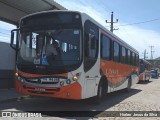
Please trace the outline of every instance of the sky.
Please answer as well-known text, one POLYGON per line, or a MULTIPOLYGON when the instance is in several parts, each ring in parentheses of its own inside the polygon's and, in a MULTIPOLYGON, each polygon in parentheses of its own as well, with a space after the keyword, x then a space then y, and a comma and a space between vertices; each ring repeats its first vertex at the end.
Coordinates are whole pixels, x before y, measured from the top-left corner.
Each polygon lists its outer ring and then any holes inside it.
MULTIPOLYGON (((70 10, 80 11, 88 14, 89 15, 98 22, 108 29, 110 29, 110 24, 105 22, 105 20, 106 20, 110 21, 110 17, 112 10, 114 13, 114 21, 119 20, 118 23, 114 23, 114 28, 118 28, 118 30, 115 30, 114 33, 115 34, 123 40, 138 50, 141 58, 144 56, 144 51, 146 48, 148 55, 147 53, 148 59, 150 59, 151 53, 151 48, 148 46, 154 46, 152 51, 155 51, 153 55, 154 58, 160 57, 160 15, 159 13, 160 9, 159 4, 160 6, 160 0, 53 0, 60 4, 66 8, 70 10)), ((1 22, 0 23, 0 41, 8 42, 10 38, 10 30, 15 28, 15 26, 6 24, 7 23, 1 22)))
POLYGON ((16 28, 14 25, 10 24, 0 21, 0 42, 8 42, 6 43, 10 42, 10 36, 11 30, 16 28))

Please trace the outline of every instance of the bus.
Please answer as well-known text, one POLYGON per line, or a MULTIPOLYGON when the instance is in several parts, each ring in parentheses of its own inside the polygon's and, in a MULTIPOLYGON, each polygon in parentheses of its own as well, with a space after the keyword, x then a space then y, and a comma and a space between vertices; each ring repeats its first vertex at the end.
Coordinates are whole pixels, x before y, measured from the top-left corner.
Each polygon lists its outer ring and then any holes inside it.
POLYGON ((57 98, 79 100, 93 97, 98 104, 105 94, 122 89, 129 90, 133 84, 138 83, 138 76, 139 54, 137 50, 136 50, 118 37, 101 25, 92 18, 86 14, 76 11, 63 11, 60 10, 56 11, 45 11, 32 14, 21 18, 18 29, 11 30, 11 47, 15 49, 17 53, 16 68, 15 79, 16 91, 20 93, 35 96, 45 96, 57 98), (54 46, 55 42, 57 47, 51 50, 47 50, 54 46), (57 50, 57 52, 50 52, 57 50))
POLYGON ((151 66, 152 66, 150 62, 146 61, 147 60, 140 59, 139 62, 140 67, 139 65, 140 69, 139 67, 140 71, 139 78, 139 82, 145 81, 149 81, 151 77, 151 66))

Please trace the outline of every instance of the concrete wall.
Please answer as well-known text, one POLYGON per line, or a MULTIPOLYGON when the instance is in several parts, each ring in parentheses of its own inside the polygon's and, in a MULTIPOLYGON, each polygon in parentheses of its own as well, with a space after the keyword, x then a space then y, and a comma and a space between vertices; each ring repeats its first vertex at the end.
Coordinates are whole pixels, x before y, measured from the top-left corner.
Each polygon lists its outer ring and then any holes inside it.
POLYGON ((14 86, 13 78, 15 66, 15 58, 16 54, 14 50, 11 48, 9 43, 0 42, 0 89, 13 88, 14 86))

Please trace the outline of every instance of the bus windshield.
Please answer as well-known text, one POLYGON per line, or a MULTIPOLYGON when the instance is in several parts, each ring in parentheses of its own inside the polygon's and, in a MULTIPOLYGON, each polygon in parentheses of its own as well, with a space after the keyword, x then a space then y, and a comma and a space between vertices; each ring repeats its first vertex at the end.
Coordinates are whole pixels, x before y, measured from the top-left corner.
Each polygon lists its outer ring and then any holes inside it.
POLYGON ((81 59, 81 30, 79 29, 58 29, 46 30, 41 29, 43 30, 37 30, 33 31, 27 30, 22 30, 20 34, 20 50, 18 56, 18 64, 21 65, 32 65, 51 66, 51 67, 58 66, 65 66, 69 65, 71 66, 75 65, 79 63, 81 59))

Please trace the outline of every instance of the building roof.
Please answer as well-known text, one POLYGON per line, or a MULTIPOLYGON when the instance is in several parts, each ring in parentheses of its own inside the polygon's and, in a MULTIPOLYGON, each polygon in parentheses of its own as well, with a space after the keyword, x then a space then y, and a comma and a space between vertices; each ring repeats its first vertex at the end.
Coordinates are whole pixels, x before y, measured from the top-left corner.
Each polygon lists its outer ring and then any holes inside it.
POLYGON ((59 4, 57 3, 53 0, 0 0, 0 20, 6 22, 16 25, 18 25, 18 23, 21 17, 22 17, 29 14, 41 11, 54 10, 66 10, 66 8, 65 8, 59 4))

